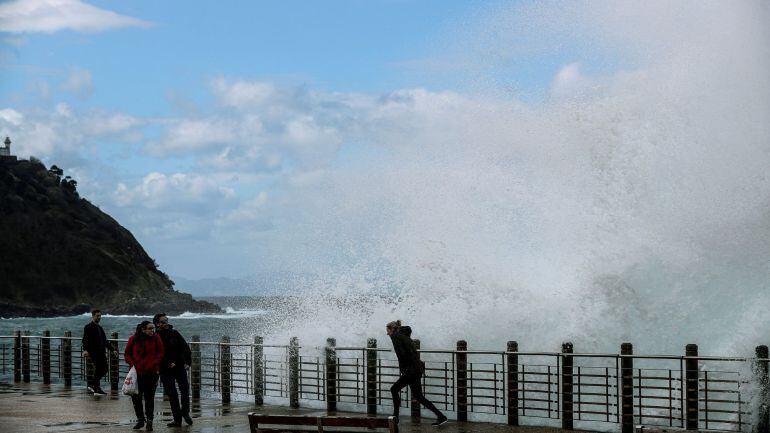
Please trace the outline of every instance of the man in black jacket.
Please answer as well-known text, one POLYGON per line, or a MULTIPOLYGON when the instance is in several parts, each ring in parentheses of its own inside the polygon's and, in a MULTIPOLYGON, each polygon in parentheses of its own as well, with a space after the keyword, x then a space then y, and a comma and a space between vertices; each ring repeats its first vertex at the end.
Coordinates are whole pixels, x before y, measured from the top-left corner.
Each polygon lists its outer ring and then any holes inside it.
POLYGON ((191 351, 189 345, 179 332, 173 329, 173 326, 168 323, 168 318, 165 313, 157 313, 152 320, 163 342, 164 352, 164 358, 161 365, 160 376, 165 392, 169 397, 173 419, 167 426, 172 427, 180 427, 182 417, 189 426, 193 423, 190 413, 189 383, 187 375, 187 369, 191 364, 191 351), (181 409, 180 404, 179 394, 181 394, 181 409), (177 383, 179 387, 179 393, 177 393, 177 383))
POLYGON ((398 424, 401 400, 400 391, 409 385, 413 398, 435 414, 437 418, 435 422, 431 423, 432 426, 441 426, 447 422, 447 417, 431 402, 423 395, 420 380, 425 371, 425 366, 422 362, 411 338, 411 328, 407 326, 402 326, 401 321, 397 320, 387 324, 386 331, 393 344, 394 351, 397 357, 400 371, 400 377, 390 388, 394 406, 393 415, 398 424))
POLYGON ((107 394, 101 389, 100 382, 108 370, 107 365, 107 360, 105 354, 105 350, 114 350, 109 344, 103 329, 99 324, 102 315, 100 310, 95 309, 91 312, 92 316, 92 320, 85 326, 82 341, 82 348, 84 357, 94 365, 94 375, 88 378, 88 390, 96 395, 102 395, 107 394))

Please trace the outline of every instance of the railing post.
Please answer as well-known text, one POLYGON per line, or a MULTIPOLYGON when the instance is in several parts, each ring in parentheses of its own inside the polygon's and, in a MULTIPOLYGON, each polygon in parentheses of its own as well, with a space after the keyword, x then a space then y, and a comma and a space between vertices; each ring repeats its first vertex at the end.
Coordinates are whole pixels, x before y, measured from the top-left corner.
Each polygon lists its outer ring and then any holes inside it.
POLYGON ((369 338, 367 342, 366 359, 366 389, 367 415, 376 415, 377 411, 376 399, 377 395, 377 340, 374 338, 369 338))
POLYGON ((337 408, 337 391, 336 386, 337 382, 337 367, 336 344, 336 338, 328 338, 325 350, 326 376, 326 392, 327 412, 336 412, 337 408))
POLYGON ((21 331, 17 330, 14 333, 14 343, 13 347, 14 365, 14 382, 20 382, 22 374, 21 373, 21 331))
POLYGON ((71 339, 72 335, 71 331, 65 331, 64 335, 64 339, 62 341, 62 361, 63 373, 64 385, 68 387, 72 385, 72 341, 71 339))
POLYGON ((201 394, 201 360, 200 337, 197 335, 193 335, 191 345, 191 355, 192 360, 191 371, 191 394, 194 399, 199 399, 201 394))
POLYGON ((698 430, 698 425, 699 412, 698 403, 699 380, 698 359, 698 346, 695 344, 688 344, 686 347, 685 356, 689 358, 685 360, 686 378, 686 430, 698 430))
POLYGON ((456 343, 456 355, 457 393, 457 421, 467 422, 467 352, 467 341, 461 340, 456 343))
POLYGON ((120 358, 118 350, 119 349, 118 334, 117 332, 112 332, 111 337, 113 346, 107 348, 109 352, 110 371, 110 382, 111 390, 116 391, 119 389, 119 379, 120 375, 119 370, 119 360, 120 358))
POLYGON ((263 373, 264 341, 262 336, 254 336, 254 344, 252 347, 252 359, 253 381, 254 399, 255 405, 264 405, 263 395, 264 380, 263 373))
POLYGON ((231 365, 232 359, 231 355, 230 340, 228 336, 223 336, 219 345, 220 353, 220 390, 222 403, 230 403, 231 391, 231 365))
POLYGON ((633 355, 633 347, 631 343, 621 343, 620 369, 621 391, 621 413, 622 433, 634 433, 633 396, 633 358, 629 355, 633 355))
POLYGON ((768 370, 768 346, 764 345, 756 346, 756 360, 755 371, 758 382, 760 388, 759 393, 760 399, 759 403, 758 418, 755 433, 770 433, 770 386, 768 370))
POLYGON ((507 409, 508 413, 508 425, 519 426, 518 411, 519 383, 518 382, 518 367, 519 363, 518 356, 518 343, 515 341, 508 341, 506 351, 508 352, 507 357, 507 387, 508 391, 507 395, 508 403, 507 409))
POLYGON ((51 356, 50 349, 51 343, 49 330, 45 330, 43 333, 43 338, 41 341, 42 363, 43 384, 51 384, 51 356))
MULTIPOLYGON (((419 402, 415 399, 413 395, 411 395, 410 407, 411 415, 413 422, 419 423, 421 420, 421 406, 419 402)), ((413 339, 413 344, 417 352, 418 359, 420 359, 420 355, 421 341, 418 339, 413 339)), ((419 385, 422 386, 422 384, 419 385)))
POLYGON ((30 382, 30 369, 31 365, 30 350, 30 333, 28 330, 24 332, 22 339, 22 372, 23 380, 26 384, 30 382))
POLYGON ((561 390, 561 406, 562 430, 573 430, 573 421, 574 415, 573 408, 574 397, 573 382, 574 378, 573 373, 574 359, 571 355, 573 352, 573 344, 569 342, 562 343, 562 364, 561 379, 562 383, 561 390))
POLYGON ((293 408, 299 408, 299 345, 297 336, 290 339, 289 352, 289 388, 290 406, 293 408))

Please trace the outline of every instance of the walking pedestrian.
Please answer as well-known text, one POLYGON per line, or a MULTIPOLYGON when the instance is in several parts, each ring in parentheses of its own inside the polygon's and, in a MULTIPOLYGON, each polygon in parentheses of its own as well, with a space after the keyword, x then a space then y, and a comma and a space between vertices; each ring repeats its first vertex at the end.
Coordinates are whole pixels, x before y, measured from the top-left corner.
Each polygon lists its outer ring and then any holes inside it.
POLYGON ((93 375, 87 378, 87 389, 95 395, 105 395, 106 393, 100 386, 101 379, 104 377, 108 370, 107 364, 106 351, 117 351, 109 343, 103 328, 99 325, 102 315, 100 309, 94 309, 91 313, 92 319, 84 328, 82 343, 83 356, 93 365, 93 375))
POLYGON ((133 429, 137 430, 146 425, 146 431, 153 431, 154 398, 157 387, 160 369, 164 354, 163 342, 155 332, 155 326, 149 321, 144 321, 137 325, 135 334, 129 338, 124 355, 125 361, 136 370, 137 378, 138 393, 131 396, 132 401, 137 418, 137 422, 133 429), (144 409, 141 403, 144 399, 144 409))
POLYGON ((435 405, 425 398, 422 391, 420 379, 424 373, 425 367, 419 357, 411 337, 411 328, 407 326, 402 326, 401 321, 397 320, 387 323, 386 331, 392 342, 394 350, 398 360, 400 375, 399 379, 390 388, 394 406, 393 415, 398 424, 401 399, 400 391, 408 385, 412 393, 413 398, 435 414, 438 419, 430 425, 439 426, 447 423, 447 417, 435 407, 435 405))
POLYGON ((158 312, 153 318, 153 322, 163 342, 164 350, 164 355, 160 370, 160 377, 165 393, 169 398, 173 418, 173 422, 167 424, 168 427, 180 427, 182 419, 189 425, 193 424, 190 412, 189 383, 187 373, 192 358, 190 347, 182 335, 169 324, 167 314, 158 312), (180 405, 180 395, 181 397, 181 408, 180 405), (177 393, 177 384, 179 389, 177 393))

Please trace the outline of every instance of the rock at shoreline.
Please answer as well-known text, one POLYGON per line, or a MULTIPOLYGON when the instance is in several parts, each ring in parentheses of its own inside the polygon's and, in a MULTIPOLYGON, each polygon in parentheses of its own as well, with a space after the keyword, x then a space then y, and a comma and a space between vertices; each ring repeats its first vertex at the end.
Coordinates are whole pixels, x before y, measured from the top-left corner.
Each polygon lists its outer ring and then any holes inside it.
POLYGON ((193 299, 191 295, 175 291, 173 282, 156 265, 129 231, 108 215, 78 195, 75 181, 62 176, 62 171, 53 165, 49 171, 41 162, 34 160, 0 161, 0 317, 44 317, 79 314, 96 307, 109 314, 150 314, 162 311, 171 314, 190 312, 222 312, 215 304, 193 299))

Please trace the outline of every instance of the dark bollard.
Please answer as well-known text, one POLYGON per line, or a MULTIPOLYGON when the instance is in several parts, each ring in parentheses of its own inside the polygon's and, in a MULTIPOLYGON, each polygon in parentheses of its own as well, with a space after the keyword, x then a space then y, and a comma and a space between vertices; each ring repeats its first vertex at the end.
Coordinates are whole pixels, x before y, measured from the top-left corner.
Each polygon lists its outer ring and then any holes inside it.
POLYGON ((230 343, 229 337, 223 336, 221 340, 221 344, 219 345, 220 353, 220 390, 222 403, 230 403, 231 399, 231 367, 232 361, 230 343))
POLYGON ((463 340, 457 341, 456 350, 457 350, 456 357, 457 367, 456 365, 457 383, 457 421, 467 422, 467 404, 468 400, 467 395, 467 352, 467 342, 463 340))
POLYGON ((299 408, 299 402, 299 346, 297 337, 293 337, 290 339, 289 352, 289 390, 290 406, 293 408, 299 408))
POLYGON ((43 333, 43 338, 41 341, 42 364, 43 384, 51 384, 51 370, 50 331, 46 329, 43 333))
POLYGON ((120 378, 119 369, 119 354, 117 350, 119 346, 118 337, 118 333, 114 331, 111 335, 111 347, 107 348, 109 352, 109 374, 111 390, 116 391, 119 389, 120 378))
MULTIPOLYGON (((417 423, 421 422, 421 407, 420 403, 415 400, 412 394, 410 404, 410 409, 413 422, 417 423)), ((421 341, 418 339, 414 339, 413 342, 414 346, 417 351, 418 359, 420 358, 420 352, 419 352, 421 345, 421 341)), ((419 385, 422 386, 422 384, 419 385)))
POLYGON ((252 359, 253 381, 254 399, 255 405, 263 405, 264 400, 263 399, 264 377, 263 364, 264 351, 263 342, 263 337, 259 336, 254 336, 254 344, 252 347, 252 359))
POLYGON ((20 382, 22 374, 21 363, 21 331, 14 331, 14 344, 13 348, 14 364, 14 382, 20 382))
POLYGON ((768 370, 768 346, 762 345, 756 347, 756 357, 755 372, 760 389, 759 392, 760 399, 759 404, 759 410, 757 424, 755 433, 770 433, 770 384, 768 370))
POLYGON ((562 344, 562 365, 561 378, 562 382, 561 393, 562 427, 563 430, 573 430, 574 408, 574 390, 573 385, 574 377, 573 373, 574 367, 574 359, 571 355, 573 352, 573 345, 570 341, 562 344))
POLYGON ((62 367, 63 373, 64 385, 68 387, 72 385, 72 343, 71 339, 72 335, 71 331, 65 331, 64 335, 64 339, 62 341, 62 367))
POLYGON ((367 340, 366 361, 366 389, 367 415, 376 415, 377 411, 376 401, 377 393, 377 341, 374 337, 367 340))
POLYGON ((621 343, 621 350, 620 364, 621 388, 621 413, 622 433, 634 433, 633 380, 633 358, 629 355, 633 355, 633 347, 631 343, 621 343))
POLYGON ((689 358, 685 360, 686 380, 686 430, 697 430, 699 413, 698 402, 699 373, 698 366, 698 346, 695 344, 687 344, 686 349, 685 356, 689 358))
POLYGON ((200 338, 198 335, 193 335, 191 342, 191 360, 192 364, 190 369, 191 389, 192 398, 199 399, 201 394, 201 361, 200 338))
POLYGON ((336 340, 333 338, 328 338, 325 350, 326 376, 326 392, 327 412, 336 412, 337 408, 337 373, 336 340))
POLYGON ((518 367, 519 363, 518 356, 518 343, 515 341, 508 341, 506 351, 508 352, 507 357, 507 387, 508 391, 507 395, 508 403, 507 409, 508 413, 508 425, 519 426, 518 411, 519 386, 518 377, 518 367))
POLYGON ((25 330, 22 339, 22 372, 23 380, 26 384, 30 382, 30 369, 31 365, 30 350, 30 332, 25 330))

